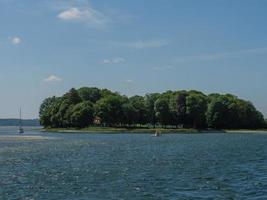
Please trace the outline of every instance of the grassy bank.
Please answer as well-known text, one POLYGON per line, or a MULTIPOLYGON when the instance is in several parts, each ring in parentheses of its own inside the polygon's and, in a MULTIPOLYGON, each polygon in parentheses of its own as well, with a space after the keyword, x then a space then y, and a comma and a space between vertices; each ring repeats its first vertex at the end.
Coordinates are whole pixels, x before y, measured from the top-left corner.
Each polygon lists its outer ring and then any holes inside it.
POLYGON ((49 128, 41 129, 42 132, 48 132, 69 133, 118 133, 149 133, 151 134, 156 132, 156 130, 160 131, 162 133, 244 133, 263 132, 267 132, 267 129, 237 129, 217 130, 200 130, 191 128, 185 129, 187 128, 181 129, 161 128, 126 128, 106 127, 89 127, 81 129, 77 128, 49 128))
POLYGON ((42 131, 47 132, 60 132, 64 133, 73 132, 95 133, 97 132, 98 133, 155 133, 156 130, 158 130, 163 133, 165 132, 172 133, 196 133, 200 132, 199 130, 195 129, 165 129, 161 128, 157 129, 151 128, 124 128, 106 127, 89 127, 87 128, 80 129, 74 128, 54 128, 42 129, 42 131))
POLYGON ((192 133, 211 132, 225 132, 220 130, 216 130, 210 131, 212 130, 208 130, 188 129, 184 129, 158 128, 126 128, 106 127, 89 127, 87 128, 80 129, 74 128, 54 128, 42 129, 43 132, 51 132, 70 133, 74 132, 85 133, 151 133, 151 134, 156 132, 156 130, 160 131, 162 133, 192 133))

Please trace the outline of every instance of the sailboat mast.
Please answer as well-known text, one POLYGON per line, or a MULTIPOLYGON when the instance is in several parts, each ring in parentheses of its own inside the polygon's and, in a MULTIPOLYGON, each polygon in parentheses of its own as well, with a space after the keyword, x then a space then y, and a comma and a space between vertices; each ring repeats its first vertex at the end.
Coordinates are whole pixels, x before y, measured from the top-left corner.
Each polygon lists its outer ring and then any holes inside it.
POLYGON ((21 107, 20 110, 20 116, 19 125, 21 128, 22 123, 21 125, 21 107))
POLYGON ((22 127, 22 120, 21 107, 20 110, 20 115, 19 124, 19 128, 18 132, 21 134, 25 132, 24 131, 22 127))

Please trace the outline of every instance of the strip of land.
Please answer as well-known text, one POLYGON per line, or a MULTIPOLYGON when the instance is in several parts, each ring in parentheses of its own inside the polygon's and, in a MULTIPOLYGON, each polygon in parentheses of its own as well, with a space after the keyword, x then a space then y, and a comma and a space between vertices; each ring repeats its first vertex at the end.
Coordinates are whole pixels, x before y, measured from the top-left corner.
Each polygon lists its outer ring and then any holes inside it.
POLYGON ((158 128, 125 128, 105 127, 87 127, 89 128, 84 128, 80 129, 76 128, 51 128, 41 129, 42 132, 47 132, 68 133, 156 133, 154 132, 159 131, 162 133, 248 133, 267 132, 267 129, 250 129, 252 130, 246 129, 225 130, 217 130, 213 129, 209 130, 202 130, 190 128, 189 129, 183 128, 184 129, 158 128))
POLYGON ((163 133, 196 133, 200 132, 199 130, 195 129, 173 129, 153 128, 125 128, 105 127, 89 127, 87 128, 78 129, 76 128, 53 128, 43 129, 40 131, 45 132, 53 132, 72 133, 76 132, 83 133, 155 133, 155 131, 159 131, 163 133))

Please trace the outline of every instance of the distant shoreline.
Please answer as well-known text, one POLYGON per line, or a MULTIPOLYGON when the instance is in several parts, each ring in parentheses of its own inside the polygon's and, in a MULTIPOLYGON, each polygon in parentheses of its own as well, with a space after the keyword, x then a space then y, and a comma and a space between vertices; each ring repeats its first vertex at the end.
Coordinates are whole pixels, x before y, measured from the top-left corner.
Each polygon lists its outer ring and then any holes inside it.
POLYGON ((158 130, 162 133, 249 133, 256 132, 254 133, 261 132, 267 132, 267 129, 253 129, 249 130, 249 129, 223 130, 208 130, 188 129, 178 129, 150 128, 123 128, 103 127, 90 127, 88 128, 79 129, 75 128, 44 128, 39 130, 42 132, 47 132, 68 133, 122 133, 120 134, 127 133, 155 133, 157 129, 158 130))
MULTIPOLYGON (((20 119, 12 118, 7 118, 5 119, 0 119, 0 126, 18 126, 20 122, 20 119)), ((21 122, 23 126, 40 126, 39 119, 22 119, 21 122)))

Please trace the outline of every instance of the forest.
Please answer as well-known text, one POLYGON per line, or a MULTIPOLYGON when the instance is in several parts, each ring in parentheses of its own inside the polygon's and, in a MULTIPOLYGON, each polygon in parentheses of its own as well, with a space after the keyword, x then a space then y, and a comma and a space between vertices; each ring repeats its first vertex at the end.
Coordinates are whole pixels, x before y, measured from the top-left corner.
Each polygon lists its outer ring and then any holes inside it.
POLYGON ((45 99, 41 105, 39 113, 40 117, 40 124, 46 128, 83 128, 91 126, 114 127, 125 127, 127 128, 140 127, 186 128, 205 129, 254 129, 265 128, 266 125, 263 114, 255 108, 251 102, 241 99, 234 95, 230 94, 221 94, 215 93, 207 95, 199 91, 192 90, 188 91, 183 90, 177 91, 168 91, 161 93, 150 93, 143 96, 137 96, 128 97, 117 92, 113 92, 107 89, 101 89, 94 87, 83 87, 79 89, 71 89, 61 97, 50 97, 45 99))

